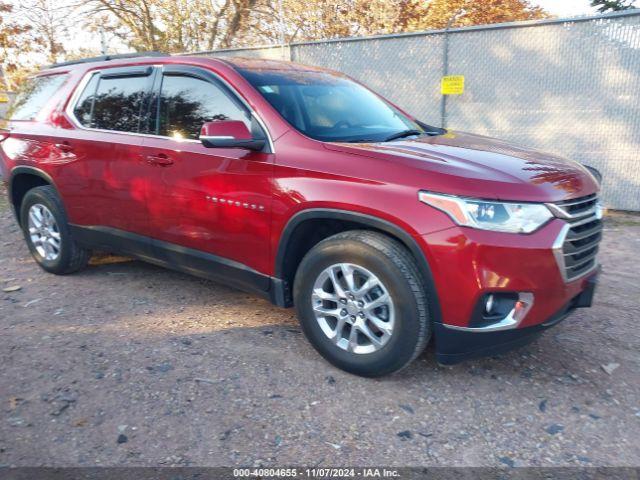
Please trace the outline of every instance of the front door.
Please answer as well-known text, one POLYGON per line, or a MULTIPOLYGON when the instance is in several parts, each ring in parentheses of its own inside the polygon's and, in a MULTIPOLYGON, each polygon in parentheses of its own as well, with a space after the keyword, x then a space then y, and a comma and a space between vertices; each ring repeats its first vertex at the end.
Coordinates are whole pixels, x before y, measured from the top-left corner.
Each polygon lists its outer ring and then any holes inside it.
POLYGON ((195 270, 205 269, 212 260, 214 268, 230 267, 237 270, 268 272, 270 211, 273 167, 273 155, 266 150, 262 152, 230 148, 206 148, 197 140, 203 123, 218 120, 240 120, 251 126, 251 114, 240 100, 210 72, 193 67, 181 66, 166 66, 157 79, 149 131, 153 136, 146 137, 143 143, 143 154, 150 167, 148 194, 149 225, 160 255, 170 263, 175 261, 195 270))

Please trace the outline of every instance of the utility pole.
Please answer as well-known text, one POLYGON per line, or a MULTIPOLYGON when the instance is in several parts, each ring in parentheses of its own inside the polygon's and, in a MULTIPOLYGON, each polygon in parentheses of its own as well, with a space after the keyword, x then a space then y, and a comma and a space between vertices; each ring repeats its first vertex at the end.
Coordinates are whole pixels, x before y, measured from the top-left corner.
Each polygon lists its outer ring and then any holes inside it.
POLYGON ((107 49, 108 51, 107 43, 104 30, 100 27, 99 34, 100 34, 101 52, 102 55, 107 55, 107 49))
POLYGON ((285 24, 283 4, 283 0, 278 0, 279 29, 279 41, 281 45, 281 54, 283 60, 287 60, 285 53, 285 43, 286 39, 285 30, 285 24))
MULTIPOLYGON (((452 26, 454 22, 460 15, 464 13, 463 8, 454 13, 448 21, 445 30, 444 34, 443 49, 443 69, 442 76, 444 77, 448 75, 449 67, 449 31, 452 26)), ((446 111, 447 95, 441 94, 442 97, 441 102, 441 128, 446 128, 446 111)))

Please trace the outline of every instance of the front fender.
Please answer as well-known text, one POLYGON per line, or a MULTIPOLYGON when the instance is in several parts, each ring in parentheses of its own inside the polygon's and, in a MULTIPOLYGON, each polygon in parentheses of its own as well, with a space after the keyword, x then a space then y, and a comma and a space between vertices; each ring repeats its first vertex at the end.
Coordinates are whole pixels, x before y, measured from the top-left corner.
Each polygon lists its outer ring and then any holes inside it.
POLYGON ((440 308, 430 267, 426 255, 416 240, 417 233, 411 233, 391 221, 367 214, 345 210, 328 208, 310 208, 298 212, 289 219, 281 233, 275 258, 274 272, 277 279, 284 279, 284 267, 288 249, 291 245, 291 239, 297 227, 305 221, 319 219, 332 219, 352 222, 386 233, 400 241, 412 254, 425 281, 431 316, 434 321, 441 321, 440 308))

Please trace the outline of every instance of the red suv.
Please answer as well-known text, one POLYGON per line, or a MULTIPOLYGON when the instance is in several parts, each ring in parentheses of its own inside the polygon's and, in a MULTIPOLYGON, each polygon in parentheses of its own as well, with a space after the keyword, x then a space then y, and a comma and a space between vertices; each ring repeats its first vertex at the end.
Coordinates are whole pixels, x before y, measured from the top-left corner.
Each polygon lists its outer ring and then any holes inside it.
POLYGON ((419 355, 433 336, 439 363, 450 364, 471 356, 499 352, 526 343, 579 307, 590 307, 598 271, 596 256, 602 229, 598 171, 556 156, 481 136, 430 127, 343 74, 287 62, 252 59, 221 59, 147 54, 143 56, 105 57, 52 66, 29 80, 8 113, 0 144, 1 168, 16 215, 34 259, 47 271, 62 275, 84 268, 92 249, 111 251, 215 280, 263 295, 282 308, 295 305, 305 336, 324 357, 342 369, 367 377, 398 371, 419 355))

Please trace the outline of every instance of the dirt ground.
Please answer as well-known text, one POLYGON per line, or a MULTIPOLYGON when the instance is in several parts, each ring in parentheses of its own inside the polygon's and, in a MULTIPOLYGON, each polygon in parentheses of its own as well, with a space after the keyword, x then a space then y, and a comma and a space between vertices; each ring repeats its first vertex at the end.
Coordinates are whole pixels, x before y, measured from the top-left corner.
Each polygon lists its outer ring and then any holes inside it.
POLYGON ((100 256, 82 273, 64 277, 46 274, 33 263, 3 196, 0 205, 0 465, 30 466, 169 465, 226 466, 344 465, 569 466, 639 466, 640 458, 640 217, 618 214, 608 217, 601 257, 604 269, 594 308, 579 311, 531 345, 513 353, 445 368, 435 364, 432 345, 407 371, 374 381, 343 373, 323 361, 302 336, 292 310, 278 309, 262 299, 216 284, 127 259, 100 256), (17 285, 20 290, 3 292, 17 285))

